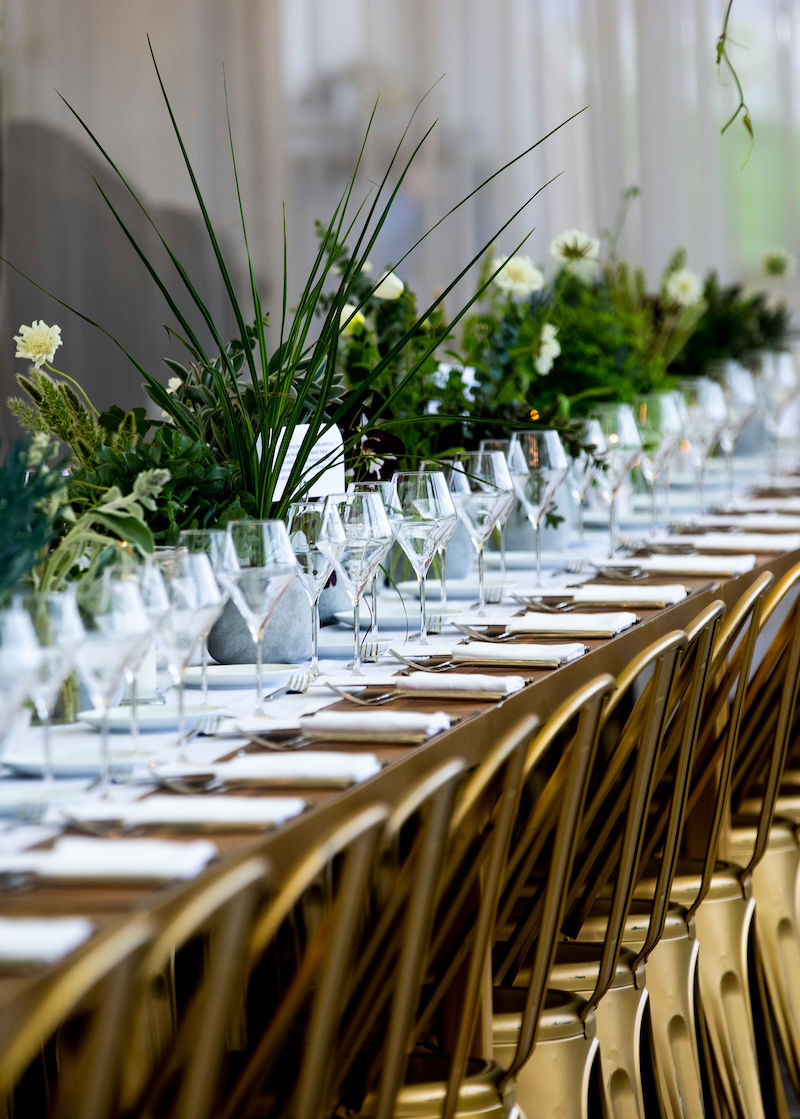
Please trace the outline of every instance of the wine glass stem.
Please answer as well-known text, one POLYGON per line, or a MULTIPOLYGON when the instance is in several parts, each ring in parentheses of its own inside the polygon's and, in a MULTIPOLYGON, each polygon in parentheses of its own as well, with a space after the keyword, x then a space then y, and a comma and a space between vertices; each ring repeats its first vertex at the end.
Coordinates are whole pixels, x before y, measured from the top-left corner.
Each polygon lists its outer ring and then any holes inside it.
POLYGON ((354 646, 353 669, 353 675, 362 675, 361 660, 360 612, 360 596, 356 596, 354 600, 354 646))
POLYGON ((181 672, 178 685, 178 743, 182 750, 185 743, 186 726, 185 725, 185 704, 184 681, 184 674, 181 672))
POLYGON ((504 524, 499 522, 498 527, 499 540, 500 562, 500 579, 501 585, 504 585, 506 577, 506 561, 504 535, 504 524))
POLYGON ((43 759, 42 770, 45 783, 49 785, 54 781, 54 770, 52 754, 51 729, 51 720, 49 711, 44 714, 41 720, 42 724, 42 749, 43 759))
POLYGON ((208 680, 209 654, 207 644, 207 634, 203 636, 201 647, 201 685, 202 705, 208 705, 208 692, 209 684, 208 680))
POLYGON ((478 562, 479 590, 479 601, 478 614, 485 614, 485 593, 484 568, 483 545, 479 545, 477 550, 478 562))
POLYGON ((699 496, 700 512, 703 513, 706 511, 705 495, 705 483, 706 473, 707 457, 703 456, 700 467, 699 474, 699 496))
POLYGON ((578 535, 580 548, 583 548, 585 541, 585 525, 584 520, 585 498, 585 494, 581 494, 578 500, 578 507, 577 511, 578 521, 578 535))
POLYGON ((617 496, 616 491, 612 491, 610 496, 609 507, 609 555, 612 559, 616 553, 617 547, 617 508, 616 504, 617 496))
POLYGON ((319 593, 312 601, 312 656, 310 670, 310 674, 315 677, 320 675, 318 654, 319 634, 320 619, 319 614, 319 593))
POLYGON ((100 776, 98 788, 98 796, 102 799, 108 798, 111 778, 110 769, 109 746, 109 703, 105 702, 103 709, 101 724, 100 751, 100 776))
POLYGON ((441 564, 440 571, 440 607, 443 614, 447 611, 447 586, 446 563, 446 547, 442 547, 439 552, 441 564))
POLYGON ((256 667, 256 705, 254 713, 255 715, 263 714, 262 704, 263 688, 263 659, 262 648, 263 628, 258 631, 255 643, 256 667))
POLYGON ((370 640, 377 640, 378 636, 377 605, 377 572, 372 576, 371 593, 371 623, 369 633, 370 640))
POLYGON ((535 522, 535 541, 536 563, 536 569, 537 585, 541 583, 541 518, 537 518, 535 522))
POLYGON ((428 644, 427 631, 426 608, 426 576, 424 572, 418 575, 420 611, 420 623, 419 640, 420 644, 428 644))

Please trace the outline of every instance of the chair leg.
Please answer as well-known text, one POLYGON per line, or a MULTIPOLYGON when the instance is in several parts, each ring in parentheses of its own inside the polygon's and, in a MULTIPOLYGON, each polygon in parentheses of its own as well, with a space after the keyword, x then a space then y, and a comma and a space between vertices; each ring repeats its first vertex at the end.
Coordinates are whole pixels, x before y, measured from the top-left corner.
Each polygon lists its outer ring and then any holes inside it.
POLYGON ((753 897, 715 899, 712 893, 698 908, 695 919, 700 948, 699 959, 700 988, 710 1041, 730 1110, 749 1119, 766 1119, 761 1093, 752 1007, 749 990, 748 939, 755 907, 753 897))
POLYGON ((650 998, 650 1012, 654 1039, 656 1072, 663 1108, 669 1119, 704 1119, 705 1114, 700 1056, 697 1045, 695 987, 699 944, 684 925, 685 935, 662 938, 647 959, 647 986, 650 998))
POLYGON ((571 1037, 538 1041, 530 1059, 520 1071, 516 1084, 516 1101, 527 1119, 599 1119, 602 1113, 601 1092, 599 1081, 599 1044, 597 1038, 577 1033, 571 1037))
POLYGON ((631 981, 630 985, 610 988, 596 1007, 597 1031, 600 1047, 600 1062, 606 1113, 612 1119, 643 1119, 647 1112, 643 1090, 644 1072, 641 1061, 641 1042, 644 1018, 648 997, 647 988, 637 989, 631 981))

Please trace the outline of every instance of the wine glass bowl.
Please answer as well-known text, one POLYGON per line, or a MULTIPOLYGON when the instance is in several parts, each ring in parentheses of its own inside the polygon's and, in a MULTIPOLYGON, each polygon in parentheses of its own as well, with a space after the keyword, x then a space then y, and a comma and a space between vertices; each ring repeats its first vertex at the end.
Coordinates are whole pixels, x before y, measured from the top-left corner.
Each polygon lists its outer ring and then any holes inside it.
POLYGON ((603 473, 602 487, 606 492, 609 504, 609 553, 612 558, 617 551, 617 498, 624 481, 642 456, 642 445, 633 410, 629 404, 608 403, 594 407, 589 417, 597 421, 605 441, 605 449, 599 457, 603 473))
POLYGON ((445 522, 454 506, 444 498, 441 485, 437 486, 437 478, 442 477, 434 472, 400 472, 394 475, 392 501, 399 513, 393 525, 396 538, 412 566, 419 584, 420 613, 419 642, 427 643, 425 580, 429 566, 442 541, 445 522))
POLYGON ((537 581, 541 576, 541 526, 545 514, 552 504, 557 491, 566 478, 569 470, 569 462, 558 432, 552 429, 542 429, 533 431, 517 432, 512 437, 512 442, 520 451, 519 462, 525 469, 513 474, 514 490, 534 530, 535 537, 537 581))
POLYGON ((465 453, 452 463, 449 473, 448 482, 454 505, 459 517, 465 526, 478 556, 479 594, 479 613, 485 613, 485 585, 483 555, 485 545, 495 526, 514 503, 514 487, 505 456, 496 451, 465 453))
POLYGON ((336 508, 326 499, 321 502, 295 502, 288 507, 287 528, 299 570, 299 578, 312 606, 312 657, 310 671, 312 678, 319 675, 318 641, 319 631, 319 598, 334 569, 334 558, 339 555, 345 544, 344 528, 336 508))

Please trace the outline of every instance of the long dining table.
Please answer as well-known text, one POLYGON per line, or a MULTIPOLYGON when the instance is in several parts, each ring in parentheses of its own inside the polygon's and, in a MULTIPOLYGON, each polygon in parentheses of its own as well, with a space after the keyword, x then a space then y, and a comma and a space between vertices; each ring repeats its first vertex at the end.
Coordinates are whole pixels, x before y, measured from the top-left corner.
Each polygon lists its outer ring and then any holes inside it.
MULTIPOLYGON (((277 827, 226 832, 207 824, 196 832, 158 827, 147 830, 154 837, 181 839, 209 838, 215 843, 219 857, 202 873, 208 874, 251 852, 267 855, 278 884, 300 851, 304 850, 324 825, 343 818, 358 806, 378 802, 395 804, 412 783, 436 765, 454 757, 475 765, 502 733, 532 711, 545 718, 572 690, 601 673, 618 674, 642 648, 661 635, 684 626, 715 598, 731 604, 760 571, 769 570, 777 578, 800 560, 800 551, 761 551, 752 570, 734 577, 679 576, 690 592, 681 602, 663 608, 636 607, 641 621, 613 638, 585 638, 586 654, 555 669, 514 669, 526 677, 525 687, 504 700, 491 702, 407 697, 394 702, 392 710, 444 710, 451 718, 451 727, 417 746, 366 743, 314 742, 314 749, 375 753, 382 769, 365 781, 340 789, 291 788, 269 789, 270 795, 302 796, 308 805, 303 812, 277 827)), ((19 883, 0 880, 0 917, 46 917, 77 914, 89 918, 98 933, 142 911, 166 910, 177 905, 196 880, 164 883, 49 880, 24 877, 19 883)), ((15 1028, 15 1024, 42 994, 60 962, 18 968, 4 965, 0 958, 0 1050, 15 1028)), ((675 576, 650 576, 649 584, 676 582, 675 576)), ((255 786, 235 790, 235 795, 245 796, 265 790, 255 786)), ((480 673, 506 674, 507 668, 480 667, 480 673)), ((347 700, 340 699, 330 709, 352 710, 347 700)), ((220 754, 224 756, 224 742, 220 740, 220 754)))

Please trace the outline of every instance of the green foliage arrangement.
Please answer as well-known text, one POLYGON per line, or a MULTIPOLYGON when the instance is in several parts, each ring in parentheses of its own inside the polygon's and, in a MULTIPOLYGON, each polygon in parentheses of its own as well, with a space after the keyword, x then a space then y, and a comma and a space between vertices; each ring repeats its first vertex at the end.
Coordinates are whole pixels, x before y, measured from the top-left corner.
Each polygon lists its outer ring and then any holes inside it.
POLYGON ((747 363, 752 361, 760 350, 779 350, 787 348, 796 332, 785 304, 770 305, 767 293, 761 290, 747 295, 740 284, 723 285, 713 270, 705 279, 703 291, 704 311, 694 332, 680 353, 673 359, 669 372, 677 374, 702 374, 711 362, 731 358, 747 363))
POLYGON ((9 596, 34 570, 53 544, 58 534, 57 518, 64 487, 59 464, 52 459, 53 448, 44 448, 40 439, 29 436, 9 446, 0 462, 0 588, 0 603, 5 602, 9 596))
MULTIPOLYGON (((415 111, 400 138, 382 178, 361 203, 353 199, 374 110, 355 167, 320 238, 319 248, 295 306, 288 306, 288 248, 285 241, 280 322, 267 325, 260 298, 241 199, 231 123, 228 117, 231 163, 248 266, 248 305, 241 303, 183 139, 151 45, 150 52, 163 99, 238 331, 232 342, 225 342, 207 305, 184 266, 122 171, 79 113, 64 102, 116 176, 122 188, 152 228, 170 263, 164 273, 135 237, 118 206, 98 184, 102 196, 125 239, 163 297, 176 326, 170 333, 188 355, 187 366, 171 365, 172 373, 188 387, 171 392, 93 318, 57 300, 111 338, 142 375, 148 393, 177 429, 196 443, 208 440, 219 461, 233 464, 238 486, 256 515, 282 517, 289 503, 304 496, 330 462, 308 464, 316 443, 334 425, 356 424, 344 432, 344 460, 356 457, 371 426, 388 414, 398 399, 481 293, 476 293, 441 329, 431 325, 446 297, 479 259, 490 242, 483 246, 444 287, 441 294, 400 330, 387 353, 340 399, 338 354, 341 332, 361 309, 353 290, 400 188, 433 126, 404 154, 415 111), (371 410, 366 407, 376 383, 417 335, 427 330, 427 339, 391 392, 371 410), (302 423, 309 424, 282 490, 277 487, 295 429, 302 423), (337 268, 337 250, 343 243, 352 245, 352 255, 344 268, 337 268), (167 280, 176 276, 183 294, 174 298, 167 280), (198 315, 204 330, 193 328, 198 315)), ((423 237, 428 235, 497 176, 553 135, 554 129, 491 174, 447 212, 423 237)), ((537 189, 489 239, 494 241, 538 194, 537 189)), ((415 242, 398 264, 418 246, 415 242)))

